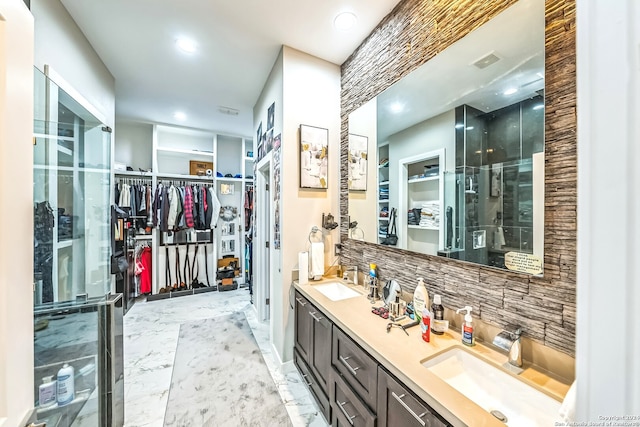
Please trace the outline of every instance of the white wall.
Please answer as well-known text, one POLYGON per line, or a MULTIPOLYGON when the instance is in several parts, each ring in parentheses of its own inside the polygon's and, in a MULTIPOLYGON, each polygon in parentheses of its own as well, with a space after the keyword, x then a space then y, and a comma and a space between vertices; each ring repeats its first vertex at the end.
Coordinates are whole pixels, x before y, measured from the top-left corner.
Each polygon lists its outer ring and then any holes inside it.
MULTIPOLYGON (((349 191, 349 211, 350 221, 357 221, 359 227, 364 234, 365 241, 377 243, 378 227, 378 216, 379 210, 377 202, 378 198, 378 165, 379 161, 377 143, 377 101, 375 97, 349 115, 349 133, 368 137, 367 174, 367 191, 349 191)), ((359 232, 354 237, 359 237, 359 232)))
POLYGON ((577 285, 577 348, 576 353, 577 421, 603 421, 598 417, 631 415, 637 418, 617 422, 637 423, 640 409, 640 323, 638 319, 640 303, 640 221, 640 199, 637 192, 640 187, 640 150, 637 143, 640 139, 638 120, 640 115, 640 10, 637 0, 622 0, 611 2, 596 0, 577 0, 577 7, 578 192, 577 285))
POLYGON ((390 189, 390 206, 399 207, 398 195, 400 192, 398 179, 399 169, 399 160, 405 158, 439 149, 445 147, 446 171, 453 171, 455 167, 455 110, 450 110, 395 134, 389 137, 389 174, 391 178, 390 189))
POLYGON ((0 223, 4 225, 0 242, 0 426, 19 426, 33 407, 33 294, 32 290, 33 276, 33 211, 32 188, 33 147, 32 143, 33 123, 33 18, 22 0, 0 0, 0 182, 2 186, 0 193, 0 223))
MULTIPOLYGON (((282 298, 284 302, 283 323, 283 334, 278 343, 280 353, 284 362, 293 358, 293 338, 294 326, 293 311, 289 305, 290 273, 297 264, 297 253, 308 248, 308 235, 314 224, 321 228, 322 214, 332 213, 337 221, 339 220, 340 140, 340 67, 307 54, 285 46, 283 50, 284 54, 283 117, 283 141, 284 149, 282 159, 283 202, 282 211, 282 298), (328 185, 327 190, 308 190, 299 189, 299 142, 298 135, 300 123, 328 129, 329 140, 328 147, 329 158, 328 185)), ((330 232, 325 230, 325 266, 327 267, 338 258, 334 254, 334 244, 339 242, 339 227, 330 232)))
MULTIPOLYGON (((270 276, 267 280, 271 280, 270 295, 264 295, 262 289, 255 285, 262 279, 256 276, 262 274, 260 262, 266 260, 257 260, 256 257, 264 246, 264 239, 260 238, 266 234, 258 225, 259 236, 253 247, 254 279, 254 297, 256 306, 263 304, 266 298, 270 298, 270 331, 271 343, 278 357, 282 359, 284 313, 286 309, 285 301, 281 298, 283 278, 282 267, 282 250, 276 250, 271 244, 269 266, 270 276)), ((257 132, 258 126, 262 123, 261 129, 263 133, 267 130, 267 110, 275 102, 274 129, 274 136, 282 133, 283 113, 283 51, 281 50, 274 64, 261 93, 253 109, 254 125, 254 132, 257 132)), ((260 198, 265 196, 272 198, 272 194, 262 195, 256 189, 255 202, 256 215, 260 212, 260 198)), ((273 242, 273 227, 266 231, 269 241, 273 242)), ((290 143, 283 138, 281 150, 285 150, 290 143)), ((257 159, 257 145, 258 141, 254 140, 254 155, 257 159)), ((262 313, 258 314, 262 318, 266 317, 262 313)), ((273 177, 273 170, 270 175, 273 177)), ((270 218, 273 220, 273 213, 270 218)))
MULTIPOLYGON (((115 80, 91 46, 59 0, 31 0, 31 8, 35 21, 35 66, 43 72, 48 64, 63 80, 52 78, 59 86, 73 96, 75 91, 97 110, 87 109, 107 125, 113 128, 115 123, 115 80)), ((107 21, 103 25, 110 25, 107 21)))
MULTIPOLYGON (((267 108, 275 101, 275 135, 282 133, 281 177, 281 250, 271 250, 272 279, 271 292, 272 315, 271 320, 271 334, 272 344, 281 361, 285 362, 292 359, 294 323, 289 298, 292 270, 297 267, 297 253, 308 249, 308 236, 313 225, 321 227, 322 213, 332 213, 337 221, 339 217, 338 194, 339 190, 340 92, 340 67, 291 48, 285 45, 272 70, 254 110, 254 130, 262 122, 265 131, 267 108), (329 152, 328 190, 303 190, 299 188, 299 124, 303 124, 329 129, 329 152)), ((325 230, 325 264, 327 268, 334 260, 334 244, 339 240, 339 228, 330 232, 325 230)))
POLYGON ((134 170, 141 168, 146 170, 152 168, 152 152, 153 124, 117 121, 114 133, 115 145, 114 156, 115 162, 124 164, 133 167, 134 170))

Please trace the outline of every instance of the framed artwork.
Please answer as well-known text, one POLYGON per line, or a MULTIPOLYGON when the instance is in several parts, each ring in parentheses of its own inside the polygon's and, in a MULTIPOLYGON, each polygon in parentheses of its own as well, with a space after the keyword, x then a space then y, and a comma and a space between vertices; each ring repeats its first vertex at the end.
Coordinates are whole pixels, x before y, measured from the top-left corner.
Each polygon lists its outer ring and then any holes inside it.
POLYGON ((265 153, 266 153, 270 152, 273 148, 273 129, 270 129, 266 134, 266 146, 265 153))
POLYGON ((368 163, 367 159, 368 153, 368 137, 360 135, 349 134, 348 147, 348 189, 355 191, 367 191, 367 175, 368 163))
POLYGON ((280 147, 281 143, 281 134, 278 134, 273 140, 273 148, 274 150, 280 147))
POLYGON ((326 189, 328 184, 327 180, 328 172, 328 129, 321 128, 307 125, 300 125, 300 188, 326 189))
POLYGON ((274 127, 275 117, 275 103, 276 102, 272 103, 270 107, 268 107, 268 113, 267 124, 266 129, 271 129, 274 127))

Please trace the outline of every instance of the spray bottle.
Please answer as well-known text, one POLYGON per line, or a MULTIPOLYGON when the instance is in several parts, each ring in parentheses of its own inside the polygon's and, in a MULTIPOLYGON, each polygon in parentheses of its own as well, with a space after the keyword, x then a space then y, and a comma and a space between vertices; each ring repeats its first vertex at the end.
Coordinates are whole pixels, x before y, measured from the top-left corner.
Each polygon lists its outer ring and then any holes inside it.
POLYGON ((468 346, 472 346, 476 344, 475 343, 472 320, 473 321, 471 314, 472 310, 472 306, 464 306, 466 307, 456 310, 456 313, 460 313, 462 311, 466 311, 466 314, 464 316, 464 322, 461 329, 462 339, 462 343, 468 346))

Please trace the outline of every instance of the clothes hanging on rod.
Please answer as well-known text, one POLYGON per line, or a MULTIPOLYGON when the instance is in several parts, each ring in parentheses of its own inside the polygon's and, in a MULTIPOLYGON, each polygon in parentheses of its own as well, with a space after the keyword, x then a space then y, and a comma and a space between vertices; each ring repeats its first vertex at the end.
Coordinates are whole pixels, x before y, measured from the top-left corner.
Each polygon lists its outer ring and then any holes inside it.
POLYGON ((139 243, 136 247, 136 251, 135 274, 139 281, 140 294, 150 294, 152 291, 152 248, 145 242, 143 243, 139 243))

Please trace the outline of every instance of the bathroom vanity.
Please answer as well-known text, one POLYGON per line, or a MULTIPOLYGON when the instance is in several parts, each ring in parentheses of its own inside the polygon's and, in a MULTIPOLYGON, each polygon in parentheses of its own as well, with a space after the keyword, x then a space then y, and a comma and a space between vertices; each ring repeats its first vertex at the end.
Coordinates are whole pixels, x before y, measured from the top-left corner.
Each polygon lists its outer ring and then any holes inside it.
POLYGON ((557 409, 570 386, 537 368, 525 363, 524 371, 518 376, 501 367, 508 356, 481 344, 470 348, 462 346, 459 333, 450 329, 441 336, 432 336, 429 343, 422 341, 418 327, 407 329, 408 335, 398 328, 392 328, 387 334, 386 327, 388 321, 371 313, 372 306, 361 287, 349 286, 350 290, 358 291, 361 295, 346 297, 342 294, 324 292, 322 284, 340 282, 334 278, 324 280, 303 286, 295 282, 295 338, 294 361, 327 421, 334 426, 505 426, 498 418, 505 413, 511 415, 513 425, 521 425, 522 419, 515 420, 511 414, 527 412, 520 407, 509 413, 509 399, 522 401, 529 406, 528 399, 541 399, 550 405, 547 411, 537 409, 531 416, 534 424, 558 421, 557 409), (448 383, 442 367, 448 364, 459 370, 468 368, 477 382, 473 388, 483 394, 491 394, 492 390, 484 391, 482 376, 487 375, 487 387, 497 383, 503 396, 493 400, 491 408, 486 408, 481 396, 470 398, 453 383, 448 383), (448 361, 448 356, 460 353, 471 360, 463 363, 448 361))

